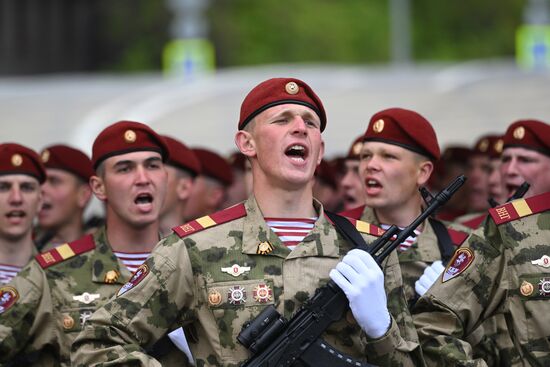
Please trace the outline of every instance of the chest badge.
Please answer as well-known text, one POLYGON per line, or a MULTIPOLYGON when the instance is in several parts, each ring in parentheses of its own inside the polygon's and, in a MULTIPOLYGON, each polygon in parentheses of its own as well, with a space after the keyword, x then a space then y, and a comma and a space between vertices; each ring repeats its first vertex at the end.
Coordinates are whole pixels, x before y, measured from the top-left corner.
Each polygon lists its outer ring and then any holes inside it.
POLYGON ((99 298, 100 298, 100 294, 91 294, 87 292, 82 293, 84 294, 73 296, 73 300, 78 301, 85 304, 89 304, 93 302, 95 300, 99 298))
POLYGON ((106 273, 104 278, 104 282, 108 284, 112 284, 116 282, 118 279, 120 275, 118 271, 115 270, 111 270, 106 273))
POLYGON ((546 297, 550 296, 550 278, 542 278, 539 283, 539 292, 541 296, 545 296, 546 297))
POLYGON ((223 272, 231 275, 235 277, 237 277, 251 270, 251 268, 246 266, 241 266, 237 264, 234 264, 230 267, 222 267, 221 270, 223 272))
POLYGON ((253 297, 257 302, 262 303, 266 303, 273 300, 273 292, 271 288, 268 285, 264 284, 260 284, 254 288, 253 293, 253 297))
POLYGON ((540 259, 534 260, 530 262, 534 265, 537 265, 545 268, 549 268, 550 266, 550 256, 546 255, 543 255, 540 259))
POLYGON ((474 254, 472 250, 468 248, 458 248, 455 252, 447 267, 444 272, 442 276, 442 282, 445 282, 459 275, 467 269, 474 260, 474 254))
POLYGON ((529 282, 525 281, 523 281, 520 287, 520 291, 523 296, 529 296, 533 293, 534 289, 533 284, 529 282))
POLYGON ((237 286, 230 287, 228 290, 228 300, 230 304, 236 305, 240 305, 246 302, 246 290, 240 286, 236 285, 237 286))
POLYGON ((87 320, 91 317, 93 312, 88 310, 89 311, 84 311, 80 313, 80 322, 82 327, 84 326, 87 320))
POLYGON ((66 330, 72 329, 73 328, 75 323, 73 318, 69 315, 64 315, 62 320, 63 328, 66 330))
POLYGON ((215 289, 213 289, 209 291, 208 296, 208 301, 211 306, 215 306, 219 305, 222 301, 222 297, 221 293, 217 290, 215 289))
POLYGON ((264 255, 266 255, 272 252, 273 251, 273 247, 269 242, 265 241, 259 244, 257 248, 257 254, 264 255))

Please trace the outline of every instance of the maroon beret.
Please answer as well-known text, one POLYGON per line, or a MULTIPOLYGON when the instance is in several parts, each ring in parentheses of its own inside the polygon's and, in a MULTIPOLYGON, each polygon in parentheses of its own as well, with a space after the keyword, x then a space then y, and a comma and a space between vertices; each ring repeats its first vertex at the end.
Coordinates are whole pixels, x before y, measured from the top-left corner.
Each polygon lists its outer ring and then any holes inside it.
POLYGON ((73 174, 82 179, 83 181, 88 182, 90 177, 95 174, 94 172, 90 158, 83 152, 79 150, 65 145, 60 144, 49 146, 43 149, 41 153, 42 164, 47 168, 61 169, 73 174))
POLYGON ((441 155, 440 160, 441 158, 441 164, 451 163, 467 164, 468 160, 472 154, 472 150, 466 146, 453 145, 446 147, 441 155))
POLYGON ((501 155, 503 147, 503 139, 502 135, 484 135, 478 139, 474 146, 472 150, 472 155, 485 155, 491 158, 497 158, 501 155))
POLYGON ((521 147, 538 151, 546 155, 550 155, 550 125, 541 121, 535 120, 520 120, 511 124, 508 128, 503 138, 504 148, 509 147, 521 147))
POLYGON ((362 135, 355 139, 350 147, 346 156, 347 161, 348 160, 359 160, 362 148, 364 136, 362 135))
POLYGON ((373 115, 364 136, 364 141, 378 141, 387 143, 397 145, 425 156, 433 160, 438 160, 440 156, 440 150, 435 132, 431 124, 421 115, 413 111, 400 108, 391 108, 379 112, 373 115))
POLYGON ((201 164, 202 170, 202 175, 208 176, 217 180, 228 186, 233 183, 233 175, 231 167, 228 163, 223 157, 212 151, 206 149, 198 148, 193 149, 201 164))
POLYGON ((309 107, 316 112, 320 119, 321 123, 320 129, 323 131, 326 125, 326 114, 322 102, 310 87, 304 82, 298 79, 292 78, 272 78, 259 84, 250 91, 242 103, 240 113, 240 117, 238 125, 239 130, 243 129, 253 118, 262 112, 271 107, 284 104, 297 104, 309 107))
POLYGON ((97 169, 98 165, 104 160, 110 157, 137 151, 155 151, 160 153, 164 161, 168 160, 169 153, 164 139, 148 126, 139 122, 127 121, 119 121, 105 128, 96 138, 93 144, 92 151, 92 162, 94 169, 97 169))
POLYGON ((196 154, 182 142, 174 138, 167 136, 162 136, 164 139, 168 148, 169 154, 169 158, 167 164, 189 171, 194 176, 198 176, 201 172, 201 164, 196 154))
POLYGON ((0 175, 15 174, 24 174, 36 177, 41 184, 46 180, 46 174, 45 169, 38 154, 33 150, 21 145, 14 143, 6 143, 4 144, 0 144, 0 175))

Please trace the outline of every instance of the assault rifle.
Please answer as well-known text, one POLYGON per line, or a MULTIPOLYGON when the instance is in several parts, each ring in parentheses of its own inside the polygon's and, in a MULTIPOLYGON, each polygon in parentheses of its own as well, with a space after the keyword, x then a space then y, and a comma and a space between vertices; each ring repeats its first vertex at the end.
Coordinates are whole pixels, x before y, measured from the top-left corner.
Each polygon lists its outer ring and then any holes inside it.
MULTIPOLYGON (((344 366, 367 367, 372 365, 355 359, 337 351, 321 338, 322 333, 334 322, 340 320, 348 310, 348 300, 344 292, 331 279, 327 284, 317 289, 313 297, 306 301, 289 321, 279 314, 273 305, 268 306, 254 319, 244 325, 236 340, 251 351, 252 357, 242 364, 241 367, 310 366, 323 367, 337 367, 344 366)), ((362 246, 357 247, 371 254, 380 267, 385 258, 410 235, 414 235, 414 230, 437 209, 449 200, 452 195, 464 184, 466 178, 462 175, 454 180, 450 185, 434 196, 427 207, 409 226, 402 230, 393 225, 379 238, 368 247, 362 246)))

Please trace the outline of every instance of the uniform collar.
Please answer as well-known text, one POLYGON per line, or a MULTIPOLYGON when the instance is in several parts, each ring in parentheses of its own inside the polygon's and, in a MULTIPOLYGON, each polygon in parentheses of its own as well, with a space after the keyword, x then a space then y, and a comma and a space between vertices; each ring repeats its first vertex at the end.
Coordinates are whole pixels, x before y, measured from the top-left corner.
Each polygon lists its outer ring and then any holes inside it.
POLYGON ((130 272, 126 267, 121 264, 116 256, 113 252, 106 235, 106 227, 102 226, 96 230, 93 237, 96 247, 93 252, 90 259, 92 263, 92 281, 96 283, 111 283, 113 272, 116 272, 117 276, 113 283, 122 285, 126 283, 131 276, 130 272))
POLYGON ((313 205, 318 215, 318 218, 312 230, 296 248, 292 251, 285 247, 279 238, 268 226, 254 197, 252 196, 244 203, 247 215, 244 219, 243 224, 242 252, 246 254, 258 254, 258 248, 261 242, 268 242, 274 250, 263 256, 275 256, 288 259, 295 258, 315 256, 328 257, 339 257, 339 245, 340 241, 334 228, 324 215, 324 210, 321 203, 314 199, 313 205))

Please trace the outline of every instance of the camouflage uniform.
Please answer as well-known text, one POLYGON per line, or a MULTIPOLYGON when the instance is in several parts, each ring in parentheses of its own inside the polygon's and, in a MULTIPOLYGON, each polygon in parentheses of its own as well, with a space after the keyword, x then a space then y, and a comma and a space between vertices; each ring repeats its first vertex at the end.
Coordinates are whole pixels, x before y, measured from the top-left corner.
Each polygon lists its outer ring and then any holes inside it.
MULTIPOLYGON (((422 275, 427 267, 436 260, 441 260, 442 256, 438 244, 438 240, 433 228, 429 222, 425 220, 423 231, 418 237, 416 242, 412 244, 410 248, 405 251, 398 252, 398 257, 401 268, 403 279, 403 284, 407 301, 411 303, 415 301, 417 297, 415 289, 415 283, 422 275)), ((360 220, 377 225, 380 224, 372 208, 365 206, 360 216, 360 220)), ((460 234, 457 230, 454 233, 460 234)), ((464 234, 464 240, 467 234, 464 234)))
POLYGON ((11 365, 70 366, 70 346, 93 311, 110 299, 116 292, 131 276, 129 270, 121 264, 113 253, 106 237, 105 229, 101 228, 93 237, 86 237, 37 256, 37 260, 31 261, 8 285, 15 288, 20 295, 20 299, 0 315, 0 362, 11 365), (71 256, 69 249, 79 252, 75 243, 84 244, 85 252, 71 256), (41 257, 53 262, 51 266, 43 267, 38 261, 41 257))
POLYGON ((521 199, 490 210, 491 216, 484 227, 476 230, 461 248, 465 255, 462 259, 452 259, 443 275, 418 302, 413 310, 413 314, 427 363, 434 365, 485 365, 485 361, 473 359, 471 346, 463 339, 485 320, 496 314, 503 314, 515 347, 502 361, 504 365, 531 366, 550 366, 550 324, 547 319, 550 311, 550 192, 525 200, 521 199))
MULTIPOLYGON (((249 352, 235 340, 244 323, 253 318, 267 305, 272 304, 288 319, 315 290, 329 280, 328 273, 350 249, 324 215, 320 215, 313 229, 293 251, 285 247, 277 236, 266 224, 255 200, 251 198, 246 202, 175 229, 183 237, 173 234, 162 240, 146 263, 149 274, 134 284, 135 288, 117 296, 94 314, 73 346, 72 363, 77 366, 88 366, 103 362, 127 364, 132 360, 141 365, 158 365, 139 347, 151 345, 177 324, 184 326, 196 366, 237 366, 248 358, 249 352), (236 266, 251 268, 237 277, 220 270, 236 266), (256 293, 262 285, 268 285, 271 297, 259 298, 256 293), (213 228, 193 233, 197 222, 213 228), (223 216, 232 216, 225 223, 213 226, 223 216), (226 214, 241 209, 241 215, 226 214)), ((403 295, 400 269, 394 252, 384 264, 385 282, 392 322, 388 333, 377 340, 368 340, 349 312, 347 317, 332 325, 323 336, 326 341, 342 352, 359 358, 367 356, 370 362, 388 366, 412 365, 414 357, 419 364, 421 357, 416 334, 403 295)), ((320 214, 324 211, 317 201, 314 206, 320 214)), ((372 242, 373 236, 363 236, 367 242, 372 242)))

